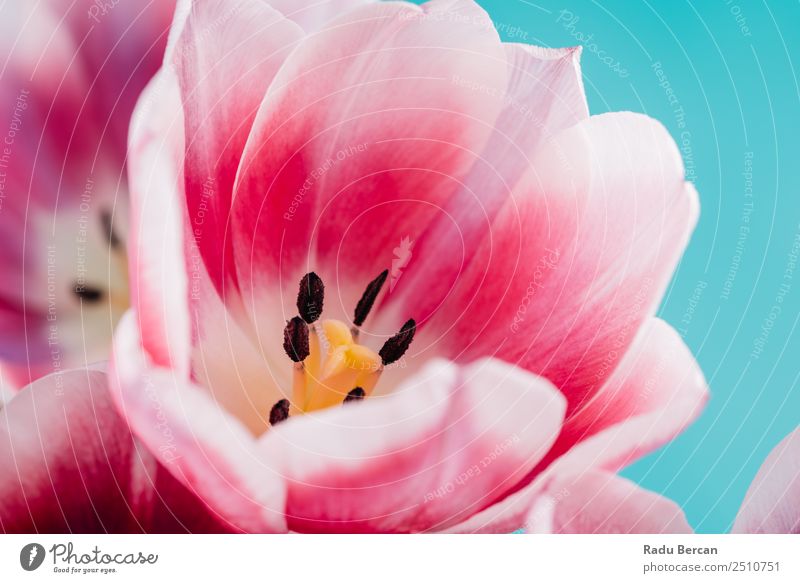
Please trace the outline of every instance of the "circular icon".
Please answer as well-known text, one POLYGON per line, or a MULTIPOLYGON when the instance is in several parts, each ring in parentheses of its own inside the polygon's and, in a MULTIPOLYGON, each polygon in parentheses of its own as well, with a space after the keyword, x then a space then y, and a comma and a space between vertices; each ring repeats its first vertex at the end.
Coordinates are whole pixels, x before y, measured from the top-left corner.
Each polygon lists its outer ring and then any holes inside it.
POLYGON ((40 567, 44 560, 46 553, 44 547, 37 543, 30 543, 23 547, 20 553, 20 563, 23 569, 27 571, 33 571, 40 567))

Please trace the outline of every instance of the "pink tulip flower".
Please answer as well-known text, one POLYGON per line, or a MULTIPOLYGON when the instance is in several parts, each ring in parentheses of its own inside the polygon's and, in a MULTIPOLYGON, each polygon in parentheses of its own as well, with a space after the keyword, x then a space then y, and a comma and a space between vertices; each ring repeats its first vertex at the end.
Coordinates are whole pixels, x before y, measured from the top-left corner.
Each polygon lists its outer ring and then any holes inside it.
POLYGON ((123 166, 130 115, 141 90, 159 67, 174 6, 170 0, 111 3, 89 0, 47 0, 35 2, 4 2, 0 14, 3 33, 0 39, 0 91, 3 107, 0 125, 0 259, 4 275, 0 293, 0 357, 9 378, 20 386, 45 373, 108 358, 112 329, 128 306, 126 245, 127 189, 123 166))
MULTIPOLYGON (((526 525, 530 510, 550 488, 583 471, 602 478, 670 440, 696 416, 706 400, 706 386, 698 366, 676 332, 653 316, 697 218, 696 191, 685 181, 679 152, 663 126, 632 112, 589 117, 580 74, 578 49, 553 50, 501 42, 488 17, 472 0, 435 0, 420 7, 400 2, 232 1, 227 4, 200 0, 178 4, 164 65, 137 105, 129 140, 131 296, 133 308, 118 326, 107 384, 131 432, 117 428, 122 458, 100 477, 108 482, 133 464, 146 469, 134 493, 114 490, 113 505, 127 500, 191 502, 205 529, 207 516, 229 530, 255 532, 509 532, 526 525)), ((683 530, 682 517, 662 511, 646 526, 651 531, 683 530)), ((86 411, 87 438, 95 444, 109 427, 86 411)), ((107 525, 127 529, 141 509, 134 507, 107 525)), ((80 393, 87 394, 85 373, 71 373, 80 393)), ((27 495, 17 483, 10 501, 27 495)), ((48 462, 36 446, 37 466, 48 462)), ((167 520, 151 529, 174 528, 167 520)))

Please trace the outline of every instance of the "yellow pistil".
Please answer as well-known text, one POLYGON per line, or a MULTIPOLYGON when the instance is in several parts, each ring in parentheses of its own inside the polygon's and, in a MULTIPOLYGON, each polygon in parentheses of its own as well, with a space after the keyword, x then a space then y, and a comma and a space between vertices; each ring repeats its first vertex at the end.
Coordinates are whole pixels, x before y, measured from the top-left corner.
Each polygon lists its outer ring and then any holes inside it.
POLYGON ((358 343, 360 329, 378 297, 390 272, 385 270, 370 282, 355 309, 351 328, 339 320, 326 320, 320 325, 318 321, 323 309, 325 285, 316 273, 310 271, 301 279, 297 301, 298 314, 287 321, 284 329, 283 348, 290 360, 294 363, 292 400, 280 399, 269 412, 269 423, 274 425, 298 414, 360 400, 372 393, 385 367, 395 362, 403 356, 413 340, 416 328, 416 321, 410 318, 395 335, 388 339, 378 353, 358 343))
MULTIPOLYGON (((327 320, 322 323, 327 349, 322 366, 315 370, 310 370, 310 366, 306 367, 306 378, 305 397, 302 401, 302 409, 306 412, 341 404, 349 392, 356 386, 365 386, 381 367, 381 359, 374 351, 355 342, 348 326, 338 320, 327 320)), ((310 342, 311 351, 306 363, 315 358, 315 351, 318 364, 321 360, 319 338, 316 342, 310 342)))
POLYGON ((309 326, 309 356, 303 361, 306 378, 306 383, 310 386, 319 379, 320 373, 322 355, 317 324, 313 324, 309 326))
POLYGON ((379 366, 367 374, 361 379, 361 383, 359 385, 365 392, 365 396, 370 396, 374 390, 379 380, 384 368, 384 367, 379 361, 379 366))
POLYGON ((336 320, 325 320, 322 324, 325 336, 332 348, 337 348, 343 346, 348 346, 353 344, 354 340, 350 330, 343 322, 336 320))

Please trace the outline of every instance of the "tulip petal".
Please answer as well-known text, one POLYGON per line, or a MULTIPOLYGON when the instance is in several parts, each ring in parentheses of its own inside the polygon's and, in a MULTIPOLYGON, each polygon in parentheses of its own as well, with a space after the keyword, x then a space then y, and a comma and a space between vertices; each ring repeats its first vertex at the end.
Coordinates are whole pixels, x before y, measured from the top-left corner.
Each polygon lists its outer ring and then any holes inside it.
POLYGON ((732 533, 753 533, 800 534, 800 429, 797 429, 781 441, 771 452, 759 470, 746 495, 735 521, 732 533))
MULTIPOLYGON (((588 400, 567 419, 559 438, 538 469, 543 469, 577 444, 608 428, 643 415, 665 412, 684 399, 701 407, 705 403, 707 387, 700 367, 678 333, 664 321, 657 318, 652 318, 643 324, 633 344, 606 383, 588 400), (682 392, 676 392, 675 387, 682 387, 682 392)), ((643 449, 639 452, 634 451, 626 453, 627 459, 616 462, 615 467, 622 467, 643 453, 647 453, 655 447, 642 438, 643 449)), ((681 423, 679 418, 671 429, 672 433, 665 441, 678 434, 699 411, 698 409, 681 423)))
POLYGON ((499 112, 506 79, 503 48, 487 14, 471 0, 435 0, 419 7, 406 3, 370 3, 329 22, 323 30, 307 38, 286 60, 263 102, 243 156, 234 203, 234 247, 243 293, 262 318, 275 311, 274 295, 264 292, 282 286, 289 290, 282 315, 291 317, 296 283, 305 271, 315 270, 340 296, 325 305, 330 317, 348 317, 365 285, 392 262, 392 249, 403 236, 421 231, 438 213, 485 144, 499 112), (455 75, 493 90, 477 91, 454 84, 455 75))
MULTIPOLYGON (((515 187, 514 196, 499 213, 488 236, 461 269, 458 278, 428 286, 414 286, 416 293, 407 297, 405 312, 413 311, 422 323, 418 350, 434 347, 456 361, 500 352, 502 358, 548 378, 569 397, 568 416, 600 389, 632 342, 641 323, 654 313, 697 218, 697 196, 692 186, 684 183, 680 156, 671 137, 661 125, 647 117, 629 113, 598 115, 562 132, 539 150, 532 163, 534 170, 515 187), (442 285, 450 285, 448 296, 442 296, 442 285)), ((457 254, 439 253, 440 261, 461 261, 457 254)))
POLYGON ((536 498, 526 521, 526 531, 530 533, 587 534, 690 534, 694 532, 688 524, 682 510, 673 501, 638 487, 635 483, 607 472, 590 470, 578 475, 560 479, 551 484, 536 498))
POLYGON ((553 477, 578 474, 593 468, 616 471, 670 441, 698 416, 707 399, 707 386, 698 365, 678 335, 664 324, 654 322, 645 328, 636 345, 608 381, 608 388, 602 390, 587 410, 566 421, 563 431, 553 448, 533 472, 520 483, 523 487, 495 505, 456 527, 457 532, 510 532, 521 527, 533 499, 553 477), (610 425, 601 420, 603 415, 609 415, 610 425))
MULTIPOLYGON (((392 263, 390 290, 381 308, 392 315, 391 306, 401 306, 393 312, 400 318, 411 311, 422 323, 446 300, 486 237, 492 236, 492 223, 503 208, 513 201, 513 190, 524 176, 535 169, 532 164, 537 150, 559 132, 587 119, 589 114, 583 87, 580 65, 581 48, 549 49, 525 45, 504 44, 505 57, 509 78, 508 88, 502 99, 503 105, 488 143, 459 188, 435 222, 423 233, 409 233, 414 237, 413 248, 404 256, 395 250, 398 259, 392 263)), ((488 87, 478 85, 470 78, 454 76, 455 85, 477 91, 488 91, 488 87)), ((397 320, 383 324, 388 328, 397 327, 397 320)), ((515 233, 502 233, 501 237, 512 237, 515 233)))
MULTIPOLYGON (((131 259, 132 299, 141 323, 142 346, 151 360, 159 366, 169 368, 178 376, 188 378, 190 369, 194 378, 211 392, 215 400, 240 419, 256 434, 263 432, 266 422, 263 412, 282 397, 271 378, 289 376, 286 362, 272 363, 270 353, 254 350, 256 345, 240 326, 232 305, 224 305, 212 283, 194 238, 202 235, 204 216, 182 226, 184 187, 180 171, 183 166, 183 121, 178 83, 173 72, 165 67, 145 90, 133 119, 130 152, 132 215, 130 255, 131 259)), ((292 386, 290 379, 282 386, 292 386)))
POLYGON ((333 18, 363 5, 377 0, 267 0, 271 6, 282 13, 289 19, 297 23, 307 33, 312 33, 320 29, 333 18))
POLYGON ((270 349, 282 340, 282 330, 277 328, 274 338, 269 338, 269 329, 260 333, 256 344, 224 305, 207 278, 199 277, 192 280, 193 292, 197 298, 192 304, 191 311, 196 328, 193 341, 192 374, 197 383, 207 390, 215 401, 242 422, 253 435, 259 435, 269 428, 268 414, 273 405, 281 399, 289 397, 292 385, 291 362, 285 354, 270 349))
POLYGON ((205 390, 173 371, 155 366, 141 347, 135 312, 131 311, 122 319, 115 335, 114 356, 109 374, 112 394, 120 410, 136 433, 151 451, 169 451, 173 462, 167 467, 176 478, 197 493, 199 497, 237 527, 248 532, 284 532, 286 528, 282 510, 285 493, 283 485, 267 461, 259 458, 254 438, 239 421, 211 399, 205 390))
POLYGON ((205 0, 194 0, 180 4, 171 35, 176 41, 169 47, 165 62, 174 65, 178 76, 183 101, 186 143, 185 177, 188 214, 198 248, 217 289, 232 278, 230 237, 227 231, 233 186, 243 148, 262 98, 287 55, 304 34, 300 28, 266 3, 252 0, 234 0, 224 3, 205 0))
POLYGON ((286 512, 291 530, 319 532, 402 532, 438 529, 465 518, 497 498, 544 455, 559 432, 565 401, 546 381, 496 360, 483 360, 461 368, 445 361, 434 361, 390 396, 374 398, 287 420, 261 438, 264 457, 282 459, 282 470, 288 483, 286 512))
POLYGON ((181 171, 183 158, 183 120, 177 81, 173 72, 165 67, 151 82, 143 93, 132 120, 129 149, 131 216, 129 253, 131 265, 131 300, 142 323, 141 331, 143 347, 157 365, 174 369, 187 377, 190 357, 189 284, 186 270, 183 184, 181 171))
POLYGON ((105 373, 95 370, 71 370, 45 377, 19 393, 0 413, 0 465, 5 469, 0 478, 0 530, 7 533, 34 533, 223 532, 230 530, 230 526, 209 510, 194 493, 175 480, 160 461, 138 442, 116 411, 108 391, 105 373))

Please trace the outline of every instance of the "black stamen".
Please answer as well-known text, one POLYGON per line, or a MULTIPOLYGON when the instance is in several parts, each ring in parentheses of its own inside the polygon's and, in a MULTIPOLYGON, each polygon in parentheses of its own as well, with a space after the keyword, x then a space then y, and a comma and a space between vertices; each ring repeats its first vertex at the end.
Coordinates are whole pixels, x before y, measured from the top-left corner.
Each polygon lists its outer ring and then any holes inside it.
POLYGON ((82 284, 75 284, 73 288, 73 293, 82 301, 89 303, 96 303, 102 300, 104 295, 102 290, 82 284))
POLYGON ((101 228, 103 229, 103 233, 109 245, 113 249, 118 249, 121 245, 121 241, 117 235, 114 228, 111 211, 103 210, 100 215, 101 228))
POLYGON ((276 424, 286 420, 289 416, 290 402, 286 399, 281 399, 273 406, 270 412, 269 419, 270 424, 274 426, 276 424))
POLYGON ((389 274, 389 270, 387 269, 369 283, 356 307, 353 321, 355 326, 361 326, 364 322, 372 308, 376 299, 382 288, 389 274))
POLYGON ((363 400, 365 398, 366 394, 363 388, 360 387, 356 387, 350 391, 344 399, 344 403, 363 400))
POLYGON ((297 304, 298 312, 305 322, 310 324, 316 321, 320 316, 323 310, 324 292, 324 285, 320 277, 315 272, 310 272, 303 277, 300 282, 297 304))
POLYGON ((307 358, 310 352, 309 341, 309 331, 308 326, 302 318, 296 316, 287 322, 284 332, 284 349, 289 357, 295 362, 301 362, 307 358))
POLYGON ((403 356, 409 347, 414 337, 416 326, 415 320, 411 319, 404 324, 399 332, 391 338, 387 340, 379 352, 383 365, 386 366, 395 362, 403 356))

